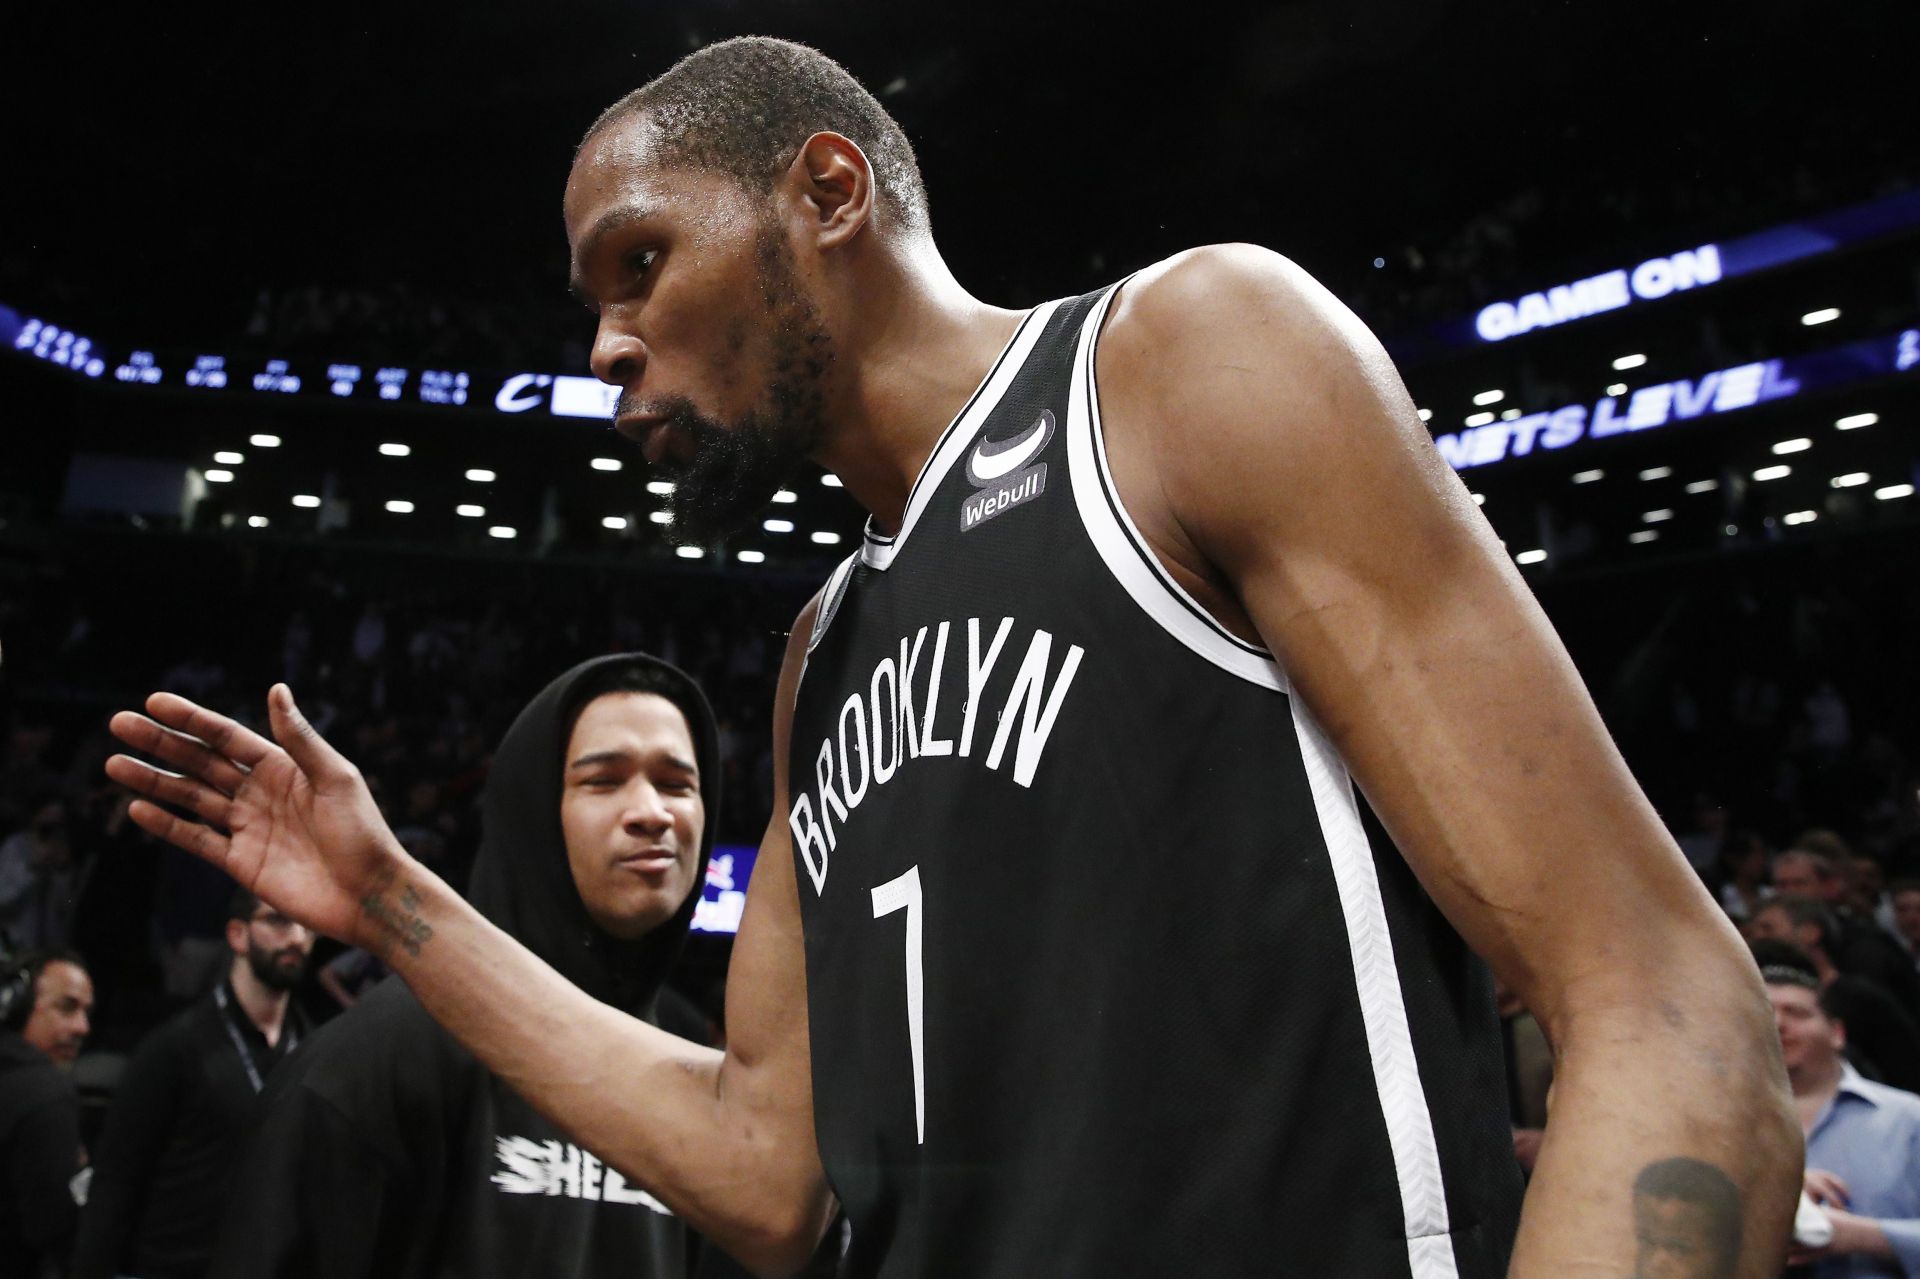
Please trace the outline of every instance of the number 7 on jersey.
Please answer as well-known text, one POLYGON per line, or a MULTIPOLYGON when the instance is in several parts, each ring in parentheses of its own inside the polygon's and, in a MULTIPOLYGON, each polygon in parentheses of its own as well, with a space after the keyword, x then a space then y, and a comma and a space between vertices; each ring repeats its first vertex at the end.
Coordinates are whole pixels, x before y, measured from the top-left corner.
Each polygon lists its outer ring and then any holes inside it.
POLYGON ((903 909, 906 913, 905 944, 906 995, 910 1049, 913 1071, 917 1137, 918 1144, 924 1144, 924 1001, 922 893, 917 864, 899 876, 871 890, 873 915, 877 919, 903 909))

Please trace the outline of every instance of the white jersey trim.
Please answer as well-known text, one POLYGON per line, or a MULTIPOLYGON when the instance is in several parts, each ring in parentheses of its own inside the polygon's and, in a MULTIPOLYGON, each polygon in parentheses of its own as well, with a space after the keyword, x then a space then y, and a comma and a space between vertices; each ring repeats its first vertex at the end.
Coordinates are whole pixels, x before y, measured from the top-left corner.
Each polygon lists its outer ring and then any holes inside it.
POLYGON ((906 541, 915 523, 950 469, 964 453, 1023 366, 1060 300, 1036 306, 1026 317, 970 399, 940 437, 911 489, 899 530, 891 536, 879 534, 868 519, 859 554, 862 564, 885 572, 906 541))
POLYGON ((1410 1272, 1414 1279, 1458 1279, 1436 1136, 1419 1071, 1373 853, 1360 818, 1351 778, 1332 744, 1298 697, 1290 701, 1305 771, 1328 853, 1347 933, 1375 1086, 1382 1110, 1403 1206, 1410 1272))
POLYGON ((1148 616, 1193 652, 1229 673, 1272 691, 1288 692, 1287 678, 1270 653, 1229 633, 1167 573, 1132 521, 1113 486, 1107 467, 1094 374, 1094 359, 1104 318, 1119 286, 1114 286, 1090 312, 1080 333, 1070 385, 1067 428, 1069 469, 1076 508, 1091 542, 1114 577, 1148 616))
POLYGON ((805 651, 810 655, 830 626, 844 597, 847 581, 859 556, 856 552, 842 560, 829 577, 820 592, 818 607, 811 628, 805 651))

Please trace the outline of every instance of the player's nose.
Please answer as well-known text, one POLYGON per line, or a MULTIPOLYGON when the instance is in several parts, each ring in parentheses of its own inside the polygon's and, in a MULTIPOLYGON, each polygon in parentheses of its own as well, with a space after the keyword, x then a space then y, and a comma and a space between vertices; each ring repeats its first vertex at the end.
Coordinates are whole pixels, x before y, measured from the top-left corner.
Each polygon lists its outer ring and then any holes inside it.
POLYGON ((590 367, 597 378, 606 383, 627 388, 635 384, 643 373, 647 358, 647 347, 636 334, 626 330, 603 315, 590 356, 590 367))

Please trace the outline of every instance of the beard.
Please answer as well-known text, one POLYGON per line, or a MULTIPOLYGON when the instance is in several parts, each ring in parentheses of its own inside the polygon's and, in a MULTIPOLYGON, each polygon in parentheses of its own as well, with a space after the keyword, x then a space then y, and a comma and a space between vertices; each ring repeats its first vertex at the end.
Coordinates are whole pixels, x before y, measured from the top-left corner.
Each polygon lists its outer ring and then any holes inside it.
POLYGON ((306 972, 306 954, 297 948, 284 948, 277 950, 249 945, 247 956, 249 966, 255 977, 270 990, 283 991, 292 990, 300 983, 306 972), (283 963, 284 956, 294 956, 296 963, 283 963))
POLYGON ((653 468, 675 483, 666 506, 672 518, 665 535, 677 545, 706 545, 723 539, 749 522, 811 455, 823 434, 823 380, 833 358, 832 344, 815 303, 799 282, 789 245, 770 221, 755 236, 763 301, 771 321, 771 368, 760 406, 729 424, 705 416, 683 397, 659 405, 665 429, 683 433, 692 445, 687 459, 665 458, 653 468))

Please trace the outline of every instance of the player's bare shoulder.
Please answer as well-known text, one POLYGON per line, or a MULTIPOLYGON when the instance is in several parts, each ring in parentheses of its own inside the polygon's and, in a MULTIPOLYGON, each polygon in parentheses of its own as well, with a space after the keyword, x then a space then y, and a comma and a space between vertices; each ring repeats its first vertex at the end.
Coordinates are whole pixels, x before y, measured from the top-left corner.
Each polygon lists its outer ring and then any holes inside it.
POLYGON ((1334 496, 1355 453, 1432 451, 1410 399, 1381 344, 1350 310, 1299 266, 1278 253, 1248 244, 1222 244, 1189 250, 1142 271, 1123 286, 1102 336, 1097 370, 1106 432, 1117 481, 1125 490, 1124 466, 1146 505, 1162 504, 1168 519, 1192 545, 1209 546, 1209 525, 1228 533, 1265 522, 1256 517, 1295 504, 1311 505, 1334 496))

